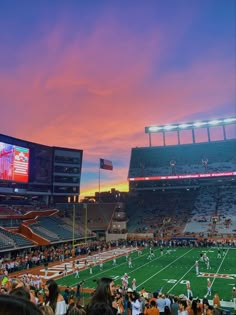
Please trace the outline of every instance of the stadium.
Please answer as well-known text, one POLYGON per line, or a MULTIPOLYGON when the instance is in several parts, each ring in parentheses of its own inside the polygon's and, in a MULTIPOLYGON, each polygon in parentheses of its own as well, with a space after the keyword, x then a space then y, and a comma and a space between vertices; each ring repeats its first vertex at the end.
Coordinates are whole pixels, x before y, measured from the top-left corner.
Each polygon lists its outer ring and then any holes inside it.
POLYGON ((213 120, 145 127, 145 132, 149 137, 149 146, 131 148, 130 162, 128 172, 129 192, 119 192, 114 189, 106 193, 100 193, 80 201, 80 183, 83 160, 83 149, 74 149, 48 146, 0 134, 0 263, 2 287, 11 279, 16 277, 36 287, 37 291, 43 290, 45 282, 50 279, 55 279, 65 295, 76 295, 76 287, 80 284, 82 304, 84 304, 96 286, 96 280, 101 277, 111 277, 121 289, 123 285, 123 274, 128 274, 128 287, 138 291, 146 298, 151 294, 160 292, 168 296, 188 296, 191 282, 191 298, 207 298, 212 301, 215 294, 220 296, 222 308, 228 311, 235 309, 233 302, 236 283, 236 145, 235 129, 236 117, 213 120), (152 134, 162 135, 162 145, 152 146, 152 134), (166 140, 169 133, 173 133, 177 140, 177 144, 168 145, 166 140), (198 141, 198 129, 205 129, 206 141, 198 141), (191 142, 183 144, 180 135, 188 131, 191 142), (216 126, 221 131, 222 139, 213 140, 216 126))

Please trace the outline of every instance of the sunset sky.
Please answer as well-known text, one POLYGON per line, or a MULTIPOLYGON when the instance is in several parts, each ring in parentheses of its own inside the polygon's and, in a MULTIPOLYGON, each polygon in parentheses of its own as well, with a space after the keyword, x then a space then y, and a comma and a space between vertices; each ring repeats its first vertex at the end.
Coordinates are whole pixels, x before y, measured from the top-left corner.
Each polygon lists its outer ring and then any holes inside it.
POLYGON ((115 188, 123 191, 127 190, 127 176, 132 147, 148 146, 148 137, 144 132, 144 126, 232 116, 236 116, 236 59, 236 0, 230 0, 84 0, 42 0, 38 1, 10 0, 0 0, 0 133, 27 140, 44 144, 81 149, 84 151, 81 185, 81 195, 98 191, 98 180, 99 158, 113 160, 114 171, 101 171, 101 190, 109 190, 115 188))

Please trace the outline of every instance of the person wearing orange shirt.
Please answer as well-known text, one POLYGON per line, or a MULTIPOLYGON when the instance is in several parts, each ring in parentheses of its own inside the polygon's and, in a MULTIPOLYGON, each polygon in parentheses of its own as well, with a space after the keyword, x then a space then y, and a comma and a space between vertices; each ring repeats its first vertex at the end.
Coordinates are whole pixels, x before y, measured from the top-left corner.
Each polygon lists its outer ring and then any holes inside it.
POLYGON ((219 308, 221 307, 220 298, 218 294, 217 293, 214 295, 213 302, 213 306, 216 307, 216 305, 218 309, 219 308))
POLYGON ((144 311, 144 315, 158 315, 160 314, 159 310, 156 305, 156 302, 153 300, 151 300, 149 306, 150 307, 145 307, 144 311))

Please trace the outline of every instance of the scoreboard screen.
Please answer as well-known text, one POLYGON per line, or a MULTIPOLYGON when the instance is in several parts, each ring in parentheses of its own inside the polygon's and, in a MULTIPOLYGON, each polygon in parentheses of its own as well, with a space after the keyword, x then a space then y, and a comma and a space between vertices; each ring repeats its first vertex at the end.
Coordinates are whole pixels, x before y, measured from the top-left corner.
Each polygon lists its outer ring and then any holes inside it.
POLYGON ((5 180, 19 182, 27 183, 28 182, 29 174, 29 150, 30 149, 19 146, 2 142, 0 142, 0 180, 5 180))

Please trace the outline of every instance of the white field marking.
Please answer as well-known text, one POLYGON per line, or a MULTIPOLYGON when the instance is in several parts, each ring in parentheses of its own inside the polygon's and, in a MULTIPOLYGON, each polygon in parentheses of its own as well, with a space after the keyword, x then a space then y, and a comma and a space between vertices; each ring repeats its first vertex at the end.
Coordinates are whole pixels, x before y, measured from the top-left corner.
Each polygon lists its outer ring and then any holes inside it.
MULTIPOLYGON (((143 282, 138 285, 137 287, 141 286, 142 285, 151 279, 164 270, 180 259, 193 250, 193 248, 191 249, 187 252, 181 256, 180 256, 166 266, 154 274, 143 282)), ((144 266, 143 264, 142 267, 144 266)))
MULTIPOLYGON (((229 249, 228 248, 218 268, 216 272, 217 273, 219 273, 219 271, 228 253, 229 249)), ((212 287, 214 282, 215 282, 216 278, 215 276, 211 284, 211 288, 212 287)))
MULTIPOLYGON (((88 263, 86 270, 90 264, 94 263, 93 258, 96 257, 100 259, 98 260, 104 261, 114 256, 114 252, 118 253, 118 257, 122 257, 123 254, 129 252, 127 253, 132 253, 137 250, 135 249, 137 248, 117 248, 119 249, 115 249, 105 252, 101 252, 100 254, 96 254, 89 256, 84 257, 80 259, 78 256, 76 260, 79 260, 79 265, 80 271, 84 270, 85 264, 84 263, 86 259, 88 263)), ((72 268, 72 263, 70 262, 64 262, 60 264, 59 264, 48 269, 48 272, 53 272, 53 269, 57 269, 60 271, 64 271, 64 265, 67 265, 67 272, 68 276, 72 274, 73 269, 68 267, 71 266, 72 268)), ((56 270, 55 275, 51 275, 50 278, 54 278, 54 277, 58 276, 58 270, 57 272, 56 270)), ((45 272, 45 269, 41 269, 40 272, 45 272)), ((64 276, 63 273, 61 278, 65 277, 64 276)), ((97 260, 97 266, 99 263, 97 260)))
POLYGON ((191 266, 181 278, 168 290, 167 293, 171 292, 174 287, 185 277, 185 275, 189 273, 192 268, 194 268, 195 264, 192 266, 191 266))
MULTIPOLYGON (((193 269, 195 267, 195 263, 193 266, 189 268, 185 274, 174 284, 175 285, 171 287, 167 292, 167 293, 171 292, 176 285, 185 277, 185 275, 189 273, 191 269, 193 269)), ((214 252, 209 250, 207 251, 206 252, 206 253, 210 252, 214 252)))
MULTIPOLYGON (((130 274, 142 268, 147 265, 150 265, 151 262, 161 259, 164 256, 160 256, 155 258, 150 261, 149 261, 141 266, 136 268, 131 268, 133 269, 128 272, 130 274)), ((127 261, 124 262, 119 264, 117 264, 117 265, 113 267, 102 271, 103 272, 96 273, 96 276, 98 276, 108 272, 122 265, 127 264, 127 261)), ((132 260, 134 261, 135 260, 141 259, 143 256, 144 255, 136 257, 132 260)), ((91 279, 94 278, 95 274, 92 274, 94 275, 86 279, 89 280, 91 279)), ((77 281, 75 284, 71 284, 71 286, 73 286, 77 285, 77 281)), ((117 277, 120 278, 121 278, 121 274, 120 276, 117 277)), ((190 252, 192 250, 191 248, 190 252)))
POLYGON ((120 276, 117 276, 113 277, 113 279, 114 281, 118 279, 119 277, 120 276))

